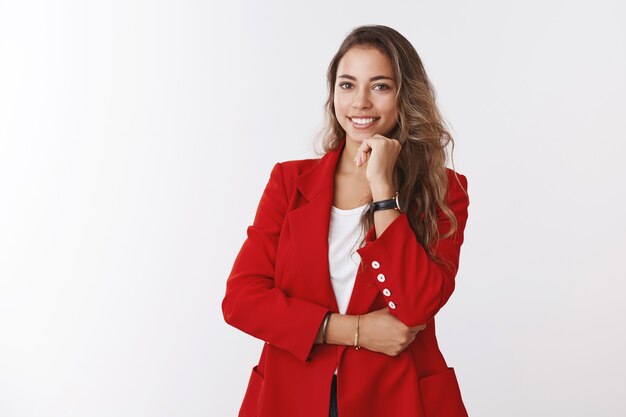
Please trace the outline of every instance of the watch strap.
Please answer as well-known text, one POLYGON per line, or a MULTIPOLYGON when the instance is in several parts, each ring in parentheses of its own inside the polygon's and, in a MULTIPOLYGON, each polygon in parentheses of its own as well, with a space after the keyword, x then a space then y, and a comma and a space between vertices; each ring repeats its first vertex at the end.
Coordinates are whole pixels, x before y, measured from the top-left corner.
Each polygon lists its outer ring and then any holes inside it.
POLYGON ((396 209, 400 211, 398 200, 398 196, 397 191, 394 198, 377 201, 371 203, 370 207, 370 211, 374 212, 376 211, 390 209, 396 209))

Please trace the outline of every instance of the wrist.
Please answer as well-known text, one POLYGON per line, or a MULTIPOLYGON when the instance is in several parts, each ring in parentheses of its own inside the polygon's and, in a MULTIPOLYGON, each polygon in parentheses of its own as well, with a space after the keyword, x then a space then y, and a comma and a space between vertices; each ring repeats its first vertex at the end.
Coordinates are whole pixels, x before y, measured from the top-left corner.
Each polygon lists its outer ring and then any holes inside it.
MULTIPOLYGON (((355 336, 355 327, 357 316, 355 315, 347 315, 336 313, 332 313, 327 325, 326 334, 326 343, 339 345, 354 346, 355 336)), ((359 333, 359 346, 362 339, 359 333)), ((358 327, 362 328, 362 323, 360 323, 358 327)), ((363 321, 363 315, 359 320, 363 321)))
POLYGON ((379 201, 394 198, 396 192, 394 187, 388 180, 383 182, 371 183, 370 186, 373 201, 379 201))

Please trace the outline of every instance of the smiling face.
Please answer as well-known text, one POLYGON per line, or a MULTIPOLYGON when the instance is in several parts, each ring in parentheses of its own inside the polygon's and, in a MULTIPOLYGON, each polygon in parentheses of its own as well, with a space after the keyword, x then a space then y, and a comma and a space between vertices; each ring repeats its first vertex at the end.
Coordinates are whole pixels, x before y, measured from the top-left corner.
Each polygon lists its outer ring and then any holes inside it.
POLYGON ((393 77, 393 69, 389 58, 377 49, 370 47, 359 46, 352 48, 345 53, 338 64, 335 85, 334 96, 335 116, 346 133, 346 139, 361 143, 363 139, 378 134, 385 135, 397 126, 396 82, 393 77))

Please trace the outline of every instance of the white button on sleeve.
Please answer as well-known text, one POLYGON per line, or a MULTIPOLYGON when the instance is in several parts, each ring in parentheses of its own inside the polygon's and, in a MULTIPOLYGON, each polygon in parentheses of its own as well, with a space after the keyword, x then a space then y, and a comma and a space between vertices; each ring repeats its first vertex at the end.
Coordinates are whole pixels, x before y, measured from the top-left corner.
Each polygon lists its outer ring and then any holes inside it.
POLYGON ((378 274, 377 278, 379 282, 385 282, 385 278, 384 274, 380 273, 381 274, 378 274))
POLYGON ((391 294, 390 290, 386 288, 384 289, 383 290, 383 294, 386 296, 390 296, 391 294))
POLYGON ((395 309, 396 307, 395 305, 391 300, 388 304, 391 309, 395 309))
POLYGON ((377 269, 381 266, 380 265, 378 261, 372 261, 371 266, 373 267, 371 268, 377 269))

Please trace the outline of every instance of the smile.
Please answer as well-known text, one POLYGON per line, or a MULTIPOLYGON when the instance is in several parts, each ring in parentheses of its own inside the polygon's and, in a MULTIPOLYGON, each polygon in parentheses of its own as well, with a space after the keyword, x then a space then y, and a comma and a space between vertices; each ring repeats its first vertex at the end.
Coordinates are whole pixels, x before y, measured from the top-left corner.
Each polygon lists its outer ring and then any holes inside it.
POLYGON ((381 117, 371 118, 354 118, 354 119, 347 117, 350 119, 352 126, 356 128, 357 129, 363 129, 368 128, 374 125, 380 118, 381 117))

